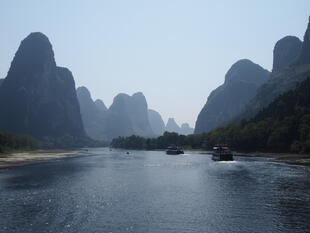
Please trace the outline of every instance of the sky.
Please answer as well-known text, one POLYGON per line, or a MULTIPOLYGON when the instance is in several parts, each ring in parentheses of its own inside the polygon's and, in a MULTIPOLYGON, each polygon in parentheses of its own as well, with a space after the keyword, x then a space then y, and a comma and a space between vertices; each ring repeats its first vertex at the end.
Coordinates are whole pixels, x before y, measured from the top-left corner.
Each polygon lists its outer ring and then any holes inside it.
POLYGON ((159 111, 165 122, 172 116, 178 124, 187 122, 193 127, 200 111, 206 102, 210 92, 223 83, 225 74, 232 64, 241 59, 247 58, 269 70, 272 68, 272 55, 274 44, 284 36, 294 35, 302 39, 305 31, 310 13, 310 0, 304 0, 160 0, 23 0, 0 0, 0 78, 5 78, 14 55, 20 43, 29 33, 39 31, 47 35, 53 46, 57 65, 69 68, 74 75, 76 86, 87 86, 94 100, 100 98, 109 107, 118 93, 132 94, 141 91, 146 97, 149 108, 159 111))

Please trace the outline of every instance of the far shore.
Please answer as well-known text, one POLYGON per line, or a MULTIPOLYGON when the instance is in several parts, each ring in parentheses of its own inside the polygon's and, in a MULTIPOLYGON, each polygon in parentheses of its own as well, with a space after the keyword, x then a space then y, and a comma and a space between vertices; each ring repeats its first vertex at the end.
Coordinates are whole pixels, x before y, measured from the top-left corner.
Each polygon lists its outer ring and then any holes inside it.
MULTIPOLYGON (((10 168, 41 162, 62 158, 68 157, 72 157, 82 155, 86 155, 88 152, 81 150, 36 150, 32 151, 20 151, 16 152, 0 153, 0 169, 10 168)), ((233 152, 235 156, 246 157, 253 157, 269 158, 271 162, 280 162, 294 165, 309 166, 310 168, 310 155, 304 154, 282 153, 255 152, 245 152, 247 153, 239 152, 233 152)), ((211 154, 213 151, 197 150, 192 150, 190 149, 185 151, 195 152, 199 154, 211 154)))
MULTIPOLYGON (((256 157, 265 158, 269 158, 271 162, 280 162, 295 165, 305 166, 309 166, 310 168, 310 154, 304 154, 284 153, 264 152, 241 152, 233 151, 233 155, 243 157, 251 157, 255 158, 256 157)), ((199 149, 184 148, 185 153, 186 151, 191 152, 197 154, 206 154, 211 155, 213 151, 209 150, 199 149)), ((155 149, 152 151, 165 151, 165 149, 155 149)))
MULTIPOLYGON (((271 162, 280 162, 295 165, 305 166, 309 166, 310 168, 310 154, 304 154, 284 153, 264 152, 241 152, 233 151, 234 156, 247 157, 254 157, 252 158, 258 157, 265 158, 269 158, 271 162)), ((194 149, 184 148, 185 153, 186 151, 191 152, 197 154, 212 154, 212 151, 201 149, 194 149)), ((165 151, 165 149, 156 149, 152 151, 165 151)))
POLYGON ((48 161, 53 159, 57 159, 67 157, 81 155, 85 154, 86 153, 80 150, 35 150, 33 151, 15 152, 1 153, 0 156, 0 169, 16 167, 17 166, 21 166, 34 163, 48 161))

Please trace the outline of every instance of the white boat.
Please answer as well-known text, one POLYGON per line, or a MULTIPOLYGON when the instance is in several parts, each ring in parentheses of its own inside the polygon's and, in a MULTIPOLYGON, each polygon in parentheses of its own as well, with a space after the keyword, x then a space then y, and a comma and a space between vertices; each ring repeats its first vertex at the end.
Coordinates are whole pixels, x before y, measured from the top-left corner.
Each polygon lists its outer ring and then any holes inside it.
POLYGON ((217 145, 213 147, 212 160, 217 161, 233 161, 233 155, 230 149, 226 146, 217 145))

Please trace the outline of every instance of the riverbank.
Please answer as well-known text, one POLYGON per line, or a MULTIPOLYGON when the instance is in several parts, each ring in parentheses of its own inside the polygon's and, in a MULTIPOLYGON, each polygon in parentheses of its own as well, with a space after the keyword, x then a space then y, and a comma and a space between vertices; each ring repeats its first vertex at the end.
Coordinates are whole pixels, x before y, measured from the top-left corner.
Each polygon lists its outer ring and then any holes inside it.
POLYGON ((295 165, 310 166, 310 155, 305 154, 301 154, 281 153, 274 153, 260 152, 246 153, 237 152, 233 153, 237 156, 250 157, 258 157, 269 158, 274 162, 282 162, 295 165))
POLYGON ((67 157, 80 155, 85 154, 85 152, 78 150, 74 150, 70 151, 66 150, 34 150, 36 151, 18 152, 12 152, 0 154, 0 169, 8 168, 25 165, 40 162, 67 157))
MULTIPOLYGON (((35 151, 13 152, 0 154, 0 169, 9 168, 40 162, 56 159, 81 155, 85 155, 86 153, 85 151, 77 150, 33 150, 35 151)), ((248 153, 238 152, 234 152, 234 155, 242 157, 254 157, 269 158, 273 162, 281 162, 289 164, 306 166, 310 166, 310 155, 302 154, 278 153, 256 152, 248 153)), ((191 150, 187 151, 195 152, 201 154, 211 154, 213 151, 191 150)))
MULTIPOLYGON (((238 152, 234 151, 233 153, 235 156, 246 157, 251 157, 256 158, 254 157, 262 158, 266 158, 270 159, 271 162, 281 162, 294 165, 309 166, 310 168, 310 154, 302 154, 282 153, 260 152, 238 152)), ((212 151, 200 151, 197 153, 202 154, 212 154, 212 151)), ((192 151, 194 150, 190 150, 188 151, 192 151)))

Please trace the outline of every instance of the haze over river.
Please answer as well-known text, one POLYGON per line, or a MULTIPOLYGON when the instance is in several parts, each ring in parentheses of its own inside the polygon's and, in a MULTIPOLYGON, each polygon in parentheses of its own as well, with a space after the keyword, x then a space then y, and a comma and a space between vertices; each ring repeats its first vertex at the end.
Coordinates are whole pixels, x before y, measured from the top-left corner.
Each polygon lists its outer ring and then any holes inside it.
POLYGON ((191 153, 179 156, 167 155, 163 152, 130 151, 128 156, 125 151, 119 150, 110 151, 106 148, 89 149, 90 155, 56 160, 0 171, 0 232, 33 233, 58 232, 77 232, 90 233, 94 232, 121 233, 125 232, 146 233, 196 233, 200 232, 217 233, 249 233, 310 232, 310 168, 268 162, 266 159, 243 158, 237 157, 235 162, 213 162, 210 156, 191 153))

